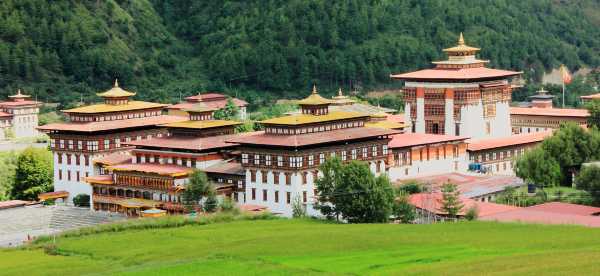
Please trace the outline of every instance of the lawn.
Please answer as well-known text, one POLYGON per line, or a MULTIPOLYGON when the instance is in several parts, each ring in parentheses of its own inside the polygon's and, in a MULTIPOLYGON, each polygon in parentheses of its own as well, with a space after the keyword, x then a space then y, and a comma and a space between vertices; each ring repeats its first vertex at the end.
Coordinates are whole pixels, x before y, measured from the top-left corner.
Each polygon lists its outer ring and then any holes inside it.
POLYGON ((16 249, 0 251, 0 275, 61 275, 106 274, 114 275, 203 274, 281 274, 401 274, 435 275, 444 274, 463 275, 500 274, 543 275, 592 274, 600 270, 600 229, 569 226, 554 226, 468 222, 427 225, 354 224, 346 225, 304 220, 256 220, 144 230, 133 230, 72 237, 63 237, 56 240, 56 255, 48 255, 44 249, 16 249))

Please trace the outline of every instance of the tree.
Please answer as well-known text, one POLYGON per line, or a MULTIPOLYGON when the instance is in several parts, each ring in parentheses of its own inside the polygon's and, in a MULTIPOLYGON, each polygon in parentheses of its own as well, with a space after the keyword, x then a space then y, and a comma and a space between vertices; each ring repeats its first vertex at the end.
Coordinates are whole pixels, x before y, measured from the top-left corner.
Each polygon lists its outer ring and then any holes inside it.
POLYGON ((49 151, 42 149, 27 148, 19 155, 15 172, 15 182, 11 192, 12 197, 16 199, 27 200, 37 200, 38 194, 51 191, 53 187, 53 180, 52 157, 49 151))
POLYGON ((206 199, 203 205, 203 208, 205 212, 214 212, 217 208, 219 204, 219 203, 216 197, 216 191, 213 185, 209 183, 207 193, 205 196, 206 199))
POLYGON ((477 206, 473 206, 469 208, 468 209, 465 215, 465 219, 471 221, 475 220, 477 219, 479 214, 479 210, 477 206))
POLYGON ((576 184, 578 189, 581 189, 589 192, 593 200, 593 205, 600 205, 600 167, 596 165, 592 165, 588 166, 583 166, 576 179, 576 184))
POLYGON ((233 120, 237 118, 239 111, 239 107, 236 106, 233 101, 232 98, 228 98, 225 107, 216 111, 215 111, 213 115, 215 119, 224 120, 233 120))
POLYGON ((404 193, 399 193, 396 198, 394 202, 393 211, 394 217, 402 223, 412 223, 416 217, 415 207, 409 203, 408 198, 408 194, 404 193))
POLYGON ((188 182, 182 195, 182 199, 188 210, 190 211, 199 206, 201 202, 204 198, 210 196, 213 190, 205 173, 199 170, 195 170, 189 177, 188 182))
POLYGON ((321 165, 321 170, 324 176, 317 180, 317 189, 319 202, 315 207, 325 215, 330 218, 340 216, 347 221, 353 223, 364 223, 387 222, 392 213, 394 194, 393 189, 389 180, 386 175, 375 177, 366 162, 352 161, 344 165, 341 160, 337 158, 331 158, 321 165))
POLYGON ((295 218, 299 218, 306 217, 306 211, 305 207, 302 202, 301 198, 298 196, 297 196, 293 199, 292 204, 292 216, 295 218))
POLYGON ((586 104, 586 108, 588 111, 590 115, 588 118, 588 125, 591 127, 595 127, 600 130, 600 100, 596 99, 586 104))
POLYGON ((460 192, 455 184, 449 182, 442 185, 441 190, 442 194, 442 198, 440 202, 442 206, 440 211, 444 211, 450 217, 457 217, 460 212, 464 206, 460 199, 460 192))
POLYGON ((557 161, 541 147, 537 147, 527 152, 517 159, 515 169, 516 175, 521 178, 527 183, 535 184, 538 187, 552 187, 559 184, 561 176, 561 170, 557 161))

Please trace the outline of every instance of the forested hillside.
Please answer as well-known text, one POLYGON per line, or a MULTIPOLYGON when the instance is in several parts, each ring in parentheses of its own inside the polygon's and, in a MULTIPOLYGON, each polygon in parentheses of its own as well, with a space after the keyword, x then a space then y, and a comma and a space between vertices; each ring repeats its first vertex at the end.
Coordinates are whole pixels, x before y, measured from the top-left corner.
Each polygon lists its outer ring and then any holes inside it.
POLYGON ((600 13, 597 1, 524 0, 520 1, 498 0, 476 1, 442 0, 311 0, 267 1, 123 0, 89 1, 63 0, 3 0, 0 7, 0 96, 5 96, 21 86, 42 100, 69 104, 79 100, 94 101, 93 93, 108 87, 116 76, 126 88, 139 92, 139 98, 166 101, 173 101, 202 89, 222 90, 258 102, 258 95, 298 96, 298 91, 307 91, 312 83, 318 83, 322 90, 336 90, 337 86, 382 87, 398 85, 389 81, 389 74, 429 66, 429 61, 444 58, 440 49, 454 44, 459 32, 464 32, 467 43, 482 48, 481 57, 492 60, 492 66, 525 71, 529 78, 539 79, 543 71, 563 63, 573 69, 600 64, 600 13))

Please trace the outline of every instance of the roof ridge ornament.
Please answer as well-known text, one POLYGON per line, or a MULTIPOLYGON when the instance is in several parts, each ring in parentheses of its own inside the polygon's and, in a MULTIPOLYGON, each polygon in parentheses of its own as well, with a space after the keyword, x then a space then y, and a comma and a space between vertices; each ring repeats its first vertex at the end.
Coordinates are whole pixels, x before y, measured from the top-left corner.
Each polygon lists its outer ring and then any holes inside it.
POLYGON ((344 96, 343 95, 342 91, 341 86, 338 91, 338 96, 340 97, 344 96))
POLYGON ((118 78, 115 78, 114 87, 119 87, 118 80, 118 78))
POLYGON ((458 41, 458 45, 465 45, 464 36, 463 38, 463 34, 461 31, 459 37, 458 41))
POLYGON ((313 87, 312 94, 318 94, 316 86, 316 84, 313 84, 313 87))

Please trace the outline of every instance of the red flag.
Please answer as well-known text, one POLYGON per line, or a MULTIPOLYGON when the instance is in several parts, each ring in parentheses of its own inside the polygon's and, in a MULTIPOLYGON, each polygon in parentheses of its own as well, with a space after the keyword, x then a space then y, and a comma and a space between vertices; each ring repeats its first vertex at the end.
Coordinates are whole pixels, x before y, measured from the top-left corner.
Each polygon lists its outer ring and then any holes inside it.
POLYGON ((568 84, 572 82, 572 77, 565 65, 561 65, 560 69, 562 78, 564 84, 568 84))

